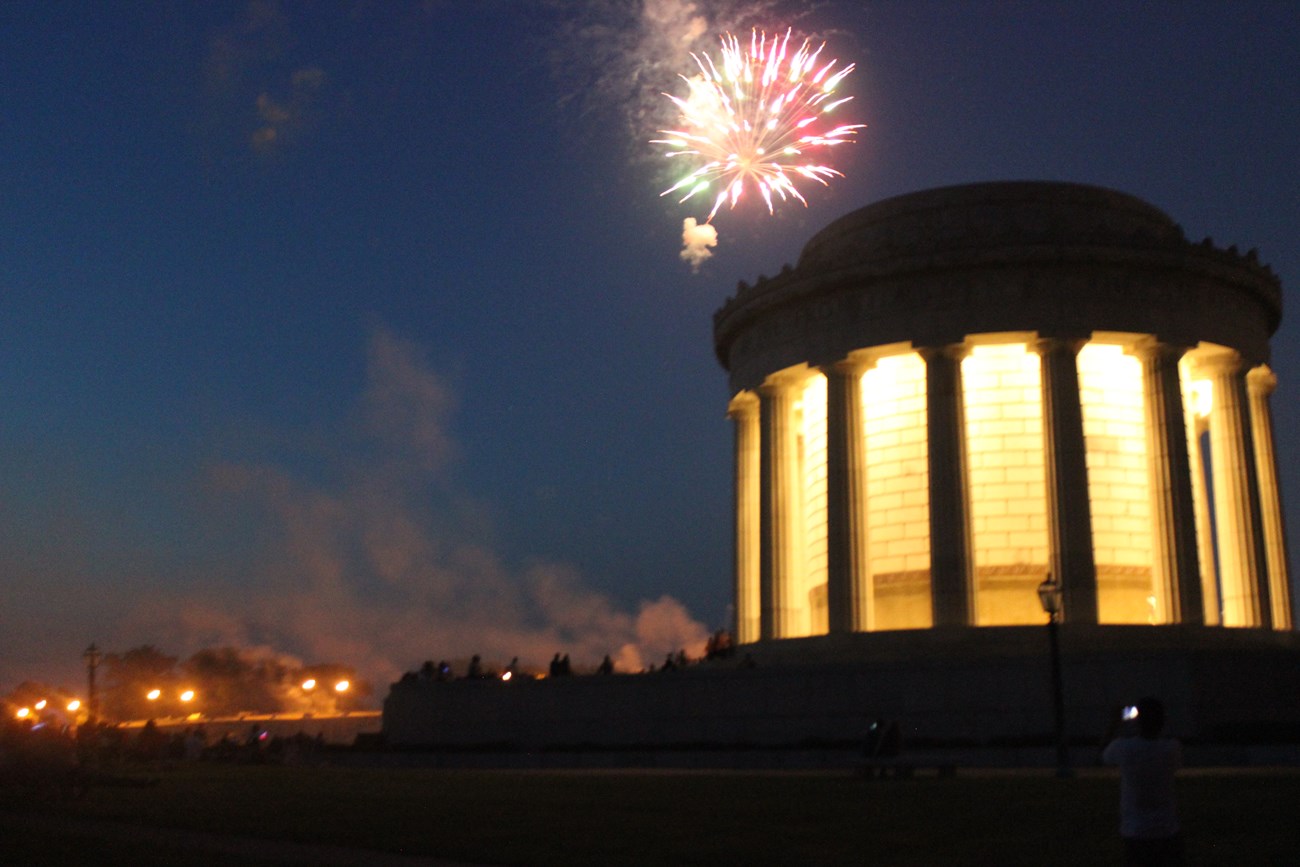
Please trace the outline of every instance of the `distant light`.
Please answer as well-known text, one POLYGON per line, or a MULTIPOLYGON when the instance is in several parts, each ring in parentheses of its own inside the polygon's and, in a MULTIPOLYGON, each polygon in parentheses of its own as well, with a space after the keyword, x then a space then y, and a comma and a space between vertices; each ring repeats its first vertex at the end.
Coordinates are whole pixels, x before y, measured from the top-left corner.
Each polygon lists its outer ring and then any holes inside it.
POLYGON ((47 700, 42 699, 35 703, 35 710, 44 710, 47 705, 47 700))
POLYGON ((161 689, 153 689, 146 694, 146 698, 151 701, 157 700, 161 695, 161 689))
POLYGON ((181 692, 179 697, 182 702, 188 702, 193 700, 195 696, 195 692, 192 690, 186 690, 181 692))
POLYGON ((25 719, 31 715, 31 709, 27 707, 23 707, 18 709, 16 715, 18 719, 25 719))
POLYGON ((74 712, 80 709, 81 705, 80 700, 73 699, 69 702, 66 709, 70 712, 74 712))
POLYGON ((307 678, 301 685, 303 689, 309 691, 313 689, 317 686, 317 681, 313 678, 307 678))
POLYGON ((512 671, 505 671, 501 676, 502 681, 507 681, 511 680, 512 676, 512 671))
POLYGON ((335 684, 334 688, 336 692, 346 692, 350 687, 350 682, 347 680, 340 680, 335 684))

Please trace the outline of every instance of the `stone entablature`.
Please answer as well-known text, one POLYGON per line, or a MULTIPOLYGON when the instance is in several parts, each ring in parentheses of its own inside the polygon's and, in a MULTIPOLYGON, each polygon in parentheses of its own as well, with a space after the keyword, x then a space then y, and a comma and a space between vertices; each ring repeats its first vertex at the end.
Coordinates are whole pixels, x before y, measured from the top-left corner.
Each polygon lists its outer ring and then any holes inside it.
POLYGON ((1255 365, 1268 362, 1268 340, 1281 320, 1280 282, 1254 255, 1187 242, 1180 228, 1160 211, 1128 195, 1081 185, 1021 182, 940 189, 891 199, 846 216, 812 238, 795 268, 786 267, 776 277, 745 285, 715 315, 715 347, 734 389, 754 388, 768 372, 802 362, 818 365, 831 362, 858 348, 911 340, 916 345, 947 345, 973 333, 1035 330, 1045 334, 1086 336, 1095 330, 1152 334, 1165 343, 1188 346, 1204 341, 1232 347, 1255 365))

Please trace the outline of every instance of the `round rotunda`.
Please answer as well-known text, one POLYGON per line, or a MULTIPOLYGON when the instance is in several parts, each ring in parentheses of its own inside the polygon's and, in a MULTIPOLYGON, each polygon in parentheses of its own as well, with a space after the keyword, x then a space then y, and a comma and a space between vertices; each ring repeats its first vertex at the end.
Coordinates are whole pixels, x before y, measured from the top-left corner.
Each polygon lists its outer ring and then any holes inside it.
POLYGON ((1092 186, 1050 182, 1003 182, 928 190, 875 203, 833 222, 807 242, 796 266, 739 289, 714 316, 715 352, 729 375, 735 436, 735 628, 739 643, 837 633, 1042 624, 1037 586, 1049 577, 1061 584, 1065 623, 1168 624, 1292 629, 1287 557, 1270 418, 1269 340, 1282 315, 1279 280, 1254 254, 1189 241, 1167 214, 1132 196, 1092 186))

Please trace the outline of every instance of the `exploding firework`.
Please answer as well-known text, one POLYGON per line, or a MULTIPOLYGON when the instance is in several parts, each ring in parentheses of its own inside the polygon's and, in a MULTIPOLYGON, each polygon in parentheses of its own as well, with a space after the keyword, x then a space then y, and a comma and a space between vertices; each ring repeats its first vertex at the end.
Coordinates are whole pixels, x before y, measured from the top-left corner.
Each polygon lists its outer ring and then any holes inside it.
POLYGON ((711 221, 724 203, 734 208, 747 187, 755 187, 772 213, 776 202, 794 198, 806 205, 795 180, 811 180, 823 184, 843 174, 808 155, 850 140, 863 124, 831 124, 828 116, 852 97, 837 97, 834 91, 855 65, 836 70, 837 60, 825 62, 819 59, 825 44, 813 48, 808 39, 791 52, 791 33, 770 37, 756 29, 747 48, 731 33, 721 37, 721 54, 717 64, 708 54, 693 55, 700 73, 684 78, 690 89, 686 99, 666 94, 680 110, 681 129, 660 131, 666 138, 652 142, 671 146, 666 156, 694 163, 692 171, 660 195, 681 194, 681 203, 721 185, 706 221, 711 221))

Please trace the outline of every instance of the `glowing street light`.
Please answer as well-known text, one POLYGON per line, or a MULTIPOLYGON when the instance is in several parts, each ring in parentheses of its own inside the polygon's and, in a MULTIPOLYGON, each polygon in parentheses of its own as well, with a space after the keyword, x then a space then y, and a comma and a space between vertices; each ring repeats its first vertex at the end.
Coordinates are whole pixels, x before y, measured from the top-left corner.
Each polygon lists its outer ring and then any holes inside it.
POLYGON ((191 702, 195 697, 195 691, 191 689, 187 689, 180 693, 179 697, 181 702, 191 702))
POLYGON ((27 707, 22 707, 17 710, 16 715, 17 719, 24 719, 28 718, 31 714, 31 709, 27 707))
POLYGON ((301 685, 302 689, 306 691, 312 691, 317 685, 317 681, 313 678, 307 678, 301 685))
POLYGON ((81 707, 81 701, 74 699, 67 704, 66 708, 68 712, 74 712, 78 711, 81 707))
POLYGON ((46 699, 41 699, 36 702, 34 706, 36 710, 44 710, 48 703, 46 699))
POLYGON ((156 701, 160 698, 161 694, 161 690, 156 688, 149 691, 146 695, 147 700, 152 701, 156 701))
POLYGON ((334 688, 336 692, 341 693, 346 692, 351 686, 349 680, 340 680, 335 684, 334 688))

